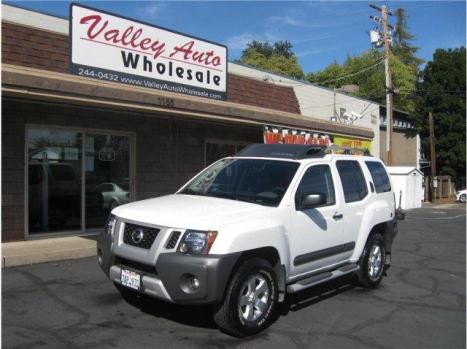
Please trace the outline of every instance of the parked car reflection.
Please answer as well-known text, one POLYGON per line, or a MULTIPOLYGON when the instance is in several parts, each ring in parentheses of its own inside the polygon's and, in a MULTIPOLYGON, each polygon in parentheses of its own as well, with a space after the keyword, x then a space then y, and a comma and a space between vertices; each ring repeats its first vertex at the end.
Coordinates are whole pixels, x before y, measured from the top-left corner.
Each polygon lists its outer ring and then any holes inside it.
POLYGON ((118 183, 120 184, 112 183, 101 183, 96 187, 96 191, 101 193, 103 201, 103 209, 107 209, 110 211, 116 207, 123 204, 129 203, 129 190, 128 192, 129 187, 127 183, 118 183))

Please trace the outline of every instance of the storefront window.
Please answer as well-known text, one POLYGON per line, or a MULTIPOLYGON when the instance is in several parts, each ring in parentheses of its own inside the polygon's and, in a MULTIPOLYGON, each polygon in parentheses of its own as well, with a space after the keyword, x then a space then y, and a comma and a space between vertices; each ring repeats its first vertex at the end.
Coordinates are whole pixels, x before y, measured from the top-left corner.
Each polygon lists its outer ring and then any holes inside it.
POLYGON ((85 201, 86 219, 86 228, 101 227, 111 210, 118 206, 129 202, 130 198, 129 187, 130 178, 129 169, 129 141, 128 137, 120 136, 87 134, 85 141, 85 167, 86 189, 85 201))
POLYGON ((39 129, 30 129, 28 133, 28 172, 29 196, 28 200, 29 208, 29 232, 32 233, 77 230, 81 230, 81 192, 82 134, 76 132, 43 130, 39 129))
POLYGON ((220 141, 212 140, 208 140, 210 141, 206 141, 205 147, 206 155, 206 161, 205 165, 207 166, 222 158, 234 155, 242 149, 248 144, 242 143, 231 142, 227 143, 220 141))
POLYGON ((119 205, 128 203, 130 199, 130 138, 126 136, 33 128, 27 132, 28 152, 28 218, 30 234, 76 231, 102 227, 110 211, 119 205))

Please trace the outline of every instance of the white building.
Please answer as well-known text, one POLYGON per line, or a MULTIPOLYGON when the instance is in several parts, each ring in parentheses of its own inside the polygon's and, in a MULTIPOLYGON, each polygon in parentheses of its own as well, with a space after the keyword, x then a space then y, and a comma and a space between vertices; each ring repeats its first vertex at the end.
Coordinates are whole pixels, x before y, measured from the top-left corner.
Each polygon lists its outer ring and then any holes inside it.
MULTIPOLYGON (((346 123, 372 129, 375 136, 371 143, 371 150, 372 154, 378 157, 380 156, 380 123, 379 116, 380 105, 371 101, 349 95, 344 93, 291 78, 286 77, 280 74, 274 73, 238 63, 229 62, 228 71, 231 73, 257 79, 275 84, 292 87, 298 100, 302 115, 335 122, 346 123)), ((359 145, 365 147, 368 141, 353 139, 346 137, 339 138, 336 144, 341 145, 359 145)))

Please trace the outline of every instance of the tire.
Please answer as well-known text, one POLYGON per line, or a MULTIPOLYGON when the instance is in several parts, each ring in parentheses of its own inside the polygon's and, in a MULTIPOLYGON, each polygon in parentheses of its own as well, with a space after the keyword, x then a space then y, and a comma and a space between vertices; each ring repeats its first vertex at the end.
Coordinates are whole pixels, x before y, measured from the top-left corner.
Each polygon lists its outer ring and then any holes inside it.
POLYGON ((267 328, 273 321, 277 306, 278 292, 277 282, 273 268, 266 260, 259 258, 253 258, 244 262, 237 270, 234 274, 227 288, 224 300, 217 307, 214 312, 213 318, 216 323, 223 332, 238 337, 243 337, 255 334, 267 328))
POLYGON ((376 288, 382 280, 384 273, 385 249, 384 244, 384 240, 381 234, 376 233, 369 236, 362 255, 359 262, 360 270, 359 268, 358 275, 359 283, 363 286, 369 288, 376 288))
POLYGON ((459 201, 462 203, 466 203, 466 198, 467 200, 466 194, 462 194, 459 198, 459 201))

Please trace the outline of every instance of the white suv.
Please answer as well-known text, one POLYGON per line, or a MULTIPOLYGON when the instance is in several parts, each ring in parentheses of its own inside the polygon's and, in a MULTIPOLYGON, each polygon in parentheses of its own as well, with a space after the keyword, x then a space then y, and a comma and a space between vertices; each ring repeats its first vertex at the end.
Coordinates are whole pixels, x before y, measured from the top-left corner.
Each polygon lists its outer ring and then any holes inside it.
POLYGON ((397 231, 394 196, 386 169, 380 160, 370 156, 335 154, 333 149, 317 146, 277 144, 273 145, 255 144, 246 148, 235 156, 222 159, 202 171, 174 194, 124 205, 113 209, 107 225, 98 242, 98 258, 100 266, 125 297, 133 297, 144 294, 179 304, 213 304, 214 319, 222 330, 234 336, 252 335, 266 328, 273 320, 278 302, 283 302, 287 293, 294 293, 345 274, 356 273, 362 285, 373 288, 379 284, 390 262, 391 245, 397 231))

